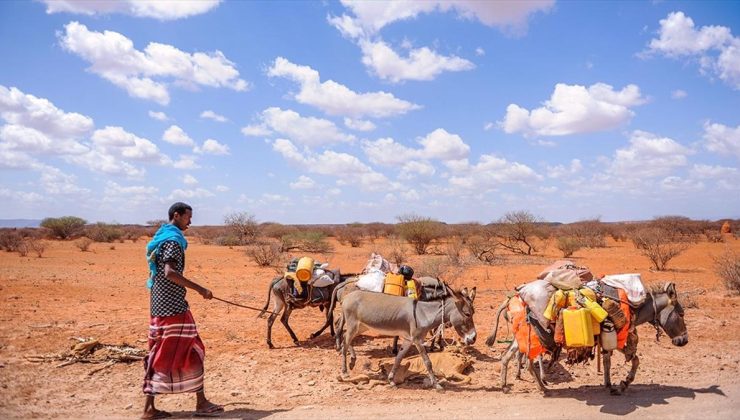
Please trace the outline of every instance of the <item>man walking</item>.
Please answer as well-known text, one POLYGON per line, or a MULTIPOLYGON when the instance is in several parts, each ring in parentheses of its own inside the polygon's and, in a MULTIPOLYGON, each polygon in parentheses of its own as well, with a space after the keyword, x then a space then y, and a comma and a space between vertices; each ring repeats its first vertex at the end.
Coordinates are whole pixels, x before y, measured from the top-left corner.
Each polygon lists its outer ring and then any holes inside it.
POLYGON ((149 355, 144 359, 145 373, 143 388, 146 398, 142 419, 159 419, 169 417, 170 413, 155 408, 154 400, 156 394, 196 392, 196 415, 209 416, 216 416, 223 411, 223 407, 212 403, 204 395, 204 365, 205 347, 198 334, 195 323, 186 300, 186 288, 196 291, 205 299, 210 299, 214 296, 211 291, 190 280, 183 276, 187 243, 183 233, 190 226, 192 215, 192 206, 179 202, 172 205, 168 211, 169 223, 161 226, 147 246, 147 257, 150 269, 150 277, 146 285, 151 289, 150 306, 150 323, 148 340, 149 355))

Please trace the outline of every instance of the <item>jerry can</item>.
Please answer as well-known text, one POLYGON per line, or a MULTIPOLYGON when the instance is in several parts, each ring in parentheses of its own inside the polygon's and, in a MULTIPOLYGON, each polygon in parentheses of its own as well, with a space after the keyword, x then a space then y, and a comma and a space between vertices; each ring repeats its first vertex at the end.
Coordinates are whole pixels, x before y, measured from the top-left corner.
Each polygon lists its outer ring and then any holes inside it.
POLYGON ((592 300, 584 296, 583 301, 583 306, 588 309, 592 317, 599 323, 600 323, 608 316, 608 312, 602 308, 599 304, 592 300))
POLYGON ((566 347, 590 347, 594 345, 594 341, 593 326, 590 313, 587 308, 570 307, 562 311, 566 342, 566 347))
POLYGON ((295 275, 298 280, 303 281, 309 281, 312 277, 314 266, 314 262, 313 258, 307 257, 301 257, 298 262, 295 275))
POLYGON ((418 300, 419 296, 419 295, 416 282, 414 279, 409 279, 411 280, 406 281, 406 296, 415 300, 418 300))
POLYGON ((552 321, 555 317, 559 311, 559 309, 565 306, 565 302, 566 298, 564 293, 560 290, 556 290, 553 294, 543 314, 545 318, 552 321))
POLYGON ((602 324, 601 329, 601 334, 599 338, 602 349, 607 351, 616 350, 618 343, 616 330, 611 322, 607 321, 602 324))
POLYGON ((403 275, 399 274, 388 273, 385 277, 384 288, 383 292, 387 294, 398 296, 404 296, 405 288, 405 283, 403 275))

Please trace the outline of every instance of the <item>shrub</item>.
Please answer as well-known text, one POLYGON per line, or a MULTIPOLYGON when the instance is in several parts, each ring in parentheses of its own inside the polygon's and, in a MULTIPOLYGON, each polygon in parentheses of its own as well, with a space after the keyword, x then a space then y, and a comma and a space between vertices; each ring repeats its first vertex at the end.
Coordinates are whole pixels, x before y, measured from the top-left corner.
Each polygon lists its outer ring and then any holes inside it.
POLYGON ((663 230, 669 237, 672 242, 695 242, 703 232, 705 226, 705 222, 699 221, 694 221, 686 217, 680 216, 661 216, 653 219, 649 224, 650 227, 654 227, 663 230))
POLYGON ((91 245, 94 241, 89 238, 85 237, 81 237, 75 242, 75 246, 79 248, 81 251, 85 252, 89 251, 89 249, 91 245))
POLYGON ((43 219, 40 225, 50 231, 53 237, 57 237, 63 239, 67 239, 81 233, 87 221, 81 218, 73 216, 65 216, 58 218, 47 218, 43 219))
POLYGON ((330 243, 326 240, 326 236, 322 232, 308 231, 303 232, 298 232, 286 235, 281 239, 282 243, 281 248, 284 253, 293 250, 298 250, 311 253, 328 253, 333 251, 333 248, 330 243))
POLYGON ((455 236, 446 244, 445 249, 445 254, 448 258, 449 262, 454 265, 460 265, 463 263, 463 259, 465 247, 465 245, 461 237, 455 236))
POLYGON ((706 237, 708 242, 713 243, 719 243, 724 242, 724 237, 722 233, 716 230, 707 230, 703 233, 706 237))
POLYGON ((631 239, 641 254, 649 258, 656 270, 661 271, 665 270, 669 261, 683 252, 689 247, 689 243, 681 241, 663 229, 654 227, 644 227, 633 232, 631 239))
POLYGON ((595 219, 579 221, 574 223, 563 226, 560 229, 564 234, 572 239, 577 239, 581 246, 581 247, 594 248, 601 248, 606 247, 605 237, 607 232, 606 226, 597 218, 595 219))
POLYGON ((563 257, 567 258, 573 255, 574 253, 582 248, 582 243, 579 239, 572 237, 562 236, 557 238, 557 248, 563 253, 563 257))
POLYGON ((364 231, 362 227, 357 225, 350 225, 341 227, 336 230, 335 235, 337 239, 340 243, 344 245, 348 244, 352 247, 359 247, 362 242, 364 231))
POLYGON ((22 258, 23 257, 27 256, 27 255, 29 251, 29 246, 28 242, 24 240, 25 241, 21 241, 21 242, 16 249, 16 250, 22 258))
POLYGON ((395 227, 400 237, 411 243, 414 249, 418 255, 422 255, 426 253, 427 249, 432 241, 443 236, 444 232, 444 225, 438 221, 433 219, 412 214, 412 215, 398 216, 399 224, 395 227))
POLYGON ((721 255, 714 258, 714 267, 717 274, 722 280, 724 285, 731 293, 740 294, 740 257, 737 253, 733 252, 728 249, 721 255))
POLYGON ((488 235, 480 236, 482 235, 476 235, 469 238, 466 243, 467 248, 474 257, 485 264, 491 265, 495 265, 500 263, 502 259, 500 255, 497 254, 498 242, 492 237, 488 235))
POLYGON ((408 257, 408 250, 405 245, 403 241, 396 237, 393 237, 389 239, 387 247, 383 254, 387 260, 397 265, 400 265, 407 261, 408 257))
POLYGON ((241 245, 254 243, 258 233, 258 225, 253 215, 246 212, 237 212, 225 216, 224 223, 233 236, 237 237, 241 245))
POLYGON ((228 246, 230 247, 237 246, 241 245, 241 242, 239 238, 235 236, 231 235, 226 235, 224 236, 220 236, 216 238, 215 238, 214 242, 216 245, 223 246, 228 246))
POLYGON ((38 258, 42 258, 43 254, 44 253, 46 249, 46 245, 44 241, 42 240, 37 239, 33 238, 28 238, 27 241, 28 247, 35 252, 38 258))
POLYGON ((292 226, 283 225, 278 223, 267 222, 260 225, 259 230, 264 237, 277 239, 281 240, 284 236, 295 233, 299 230, 292 226))
POLYGON ((266 242, 247 247, 246 254, 259 266, 264 267, 270 267, 275 266, 276 263, 282 260, 283 254, 280 243, 274 242, 266 242))
POLYGON ((119 225, 113 224, 108 224, 100 222, 88 227, 85 230, 85 236, 96 242, 100 242, 111 243, 117 240, 121 240, 124 235, 124 231, 119 225))
POLYGON ((500 219, 495 227, 499 238, 499 245, 512 252, 525 255, 530 255, 537 250, 533 241, 539 235, 539 230, 537 224, 540 223, 540 219, 527 211, 516 211, 507 213, 500 219))
POLYGON ((0 233, 0 248, 4 249, 8 252, 16 252, 21 244, 23 243, 23 237, 17 229, 3 229, 0 233))

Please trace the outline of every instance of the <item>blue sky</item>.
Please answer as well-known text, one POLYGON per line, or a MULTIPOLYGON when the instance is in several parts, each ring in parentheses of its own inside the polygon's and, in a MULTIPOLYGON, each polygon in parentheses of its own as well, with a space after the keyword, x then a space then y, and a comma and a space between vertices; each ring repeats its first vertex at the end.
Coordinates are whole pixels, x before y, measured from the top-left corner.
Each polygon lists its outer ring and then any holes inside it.
POLYGON ((643 2, 467 1, 447 2, 141 1, 0 1, 0 152, 0 219, 75 215, 94 221, 136 223, 163 218, 172 201, 186 201, 195 207, 194 224, 221 224, 225 214, 246 210, 262 222, 301 223, 395 222, 398 215, 414 213, 447 222, 494 221, 510 210, 527 210, 546 220, 568 222, 597 217, 605 221, 636 220, 671 214, 706 220, 740 216, 740 2, 643 2))

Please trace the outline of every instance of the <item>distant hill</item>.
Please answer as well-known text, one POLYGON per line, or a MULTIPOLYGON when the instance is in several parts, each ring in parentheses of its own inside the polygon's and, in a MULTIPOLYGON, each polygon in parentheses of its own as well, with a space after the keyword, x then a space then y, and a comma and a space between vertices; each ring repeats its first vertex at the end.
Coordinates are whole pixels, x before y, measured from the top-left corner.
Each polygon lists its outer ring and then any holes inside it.
POLYGON ((40 226, 41 220, 33 219, 0 219, 0 228, 18 228, 31 227, 35 228, 40 226))

